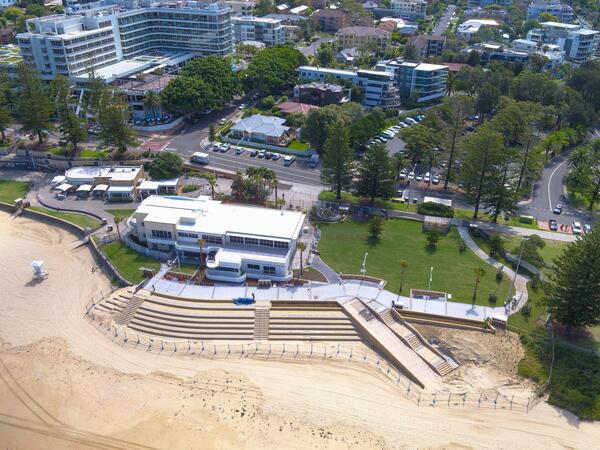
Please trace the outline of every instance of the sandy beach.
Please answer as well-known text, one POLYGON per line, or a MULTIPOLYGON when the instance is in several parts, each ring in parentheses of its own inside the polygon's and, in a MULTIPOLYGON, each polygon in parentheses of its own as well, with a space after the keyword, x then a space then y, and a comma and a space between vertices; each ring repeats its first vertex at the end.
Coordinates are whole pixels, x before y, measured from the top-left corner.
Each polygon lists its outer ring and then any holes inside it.
MULTIPOLYGON (((64 231, 22 218, 11 220, 8 214, 0 212, 0 443, 4 448, 43 449, 79 449, 84 448, 129 449, 156 448, 172 449, 289 448, 434 448, 438 449, 497 448, 515 449, 594 448, 600 440, 600 424, 580 422, 570 414, 541 403, 527 414, 505 410, 419 406, 405 399, 383 375, 364 365, 331 360, 305 361, 236 359, 213 360, 184 355, 159 355, 123 347, 83 319, 84 307, 92 298, 99 299, 111 291, 110 280, 100 271, 92 272, 93 260, 87 248, 71 249, 76 238, 64 231), (30 262, 37 259, 43 260, 50 277, 41 282, 32 282, 30 262)), ((423 330, 436 334, 465 365, 448 383, 464 387, 466 382, 483 389, 498 383, 525 391, 527 384, 518 381, 513 369, 521 351, 515 338, 494 336, 474 337, 471 345, 463 345, 464 336, 432 330, 423 330)))

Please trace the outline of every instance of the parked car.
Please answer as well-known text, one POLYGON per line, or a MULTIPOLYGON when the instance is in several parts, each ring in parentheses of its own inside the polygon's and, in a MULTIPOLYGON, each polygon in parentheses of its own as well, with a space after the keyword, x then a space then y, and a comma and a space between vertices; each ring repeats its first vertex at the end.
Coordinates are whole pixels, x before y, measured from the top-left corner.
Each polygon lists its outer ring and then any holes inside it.
POLYGON ((245 109, 247 105, 244 103, 243 103, 239 105, 238 109, 241 110, 245 109))
POLYGON ((398 125, 403 128, 407 128, 408 126, 407 124, 403 122, 399 122, 398 125))
POLYGON ((270 152, 266 152, 265 155, 265 159, 269 160, 272 159, 273 154, 270 152))
POLYGON ((213 145, 212 150, 214 152, 219 152, 221 147, 221 144, 218 143, 213 145))
POLYGON ((586 223, 585 225, 584 223, 584 229, 586 234, 592 232, 592 227, 591 225, 586 223))
POLYGON ((221 144, 220 152, 223 153, 224 153, 228 152, 230 148, 230 144, 228 144, 224 143, 226 144, 221 144))
POLYGON ((407 173, 404 169, 403 171, 401 171, 399 175, 399 179, 404 180, 407 178, 407 173))
POLYGON ((423 175, 422 173, 418 173, 416 176, 416 181, 423 181, 423 175))
POLYGON ((415 173, 412 171, 411 171, 408 176, 408 180, 413 180, 415 177, 415 173))
POLYGON ((245 149, 241 147, 237 146, 235 150, 236 155, 240 155, 244 153, 245 151, 245 149))
POLYGON ((560 215, 562 212, 563 208, 562 204, 558 204, 554 207, 553 212, 555 214, 560 215))
POLYGON ((409 125, 414 125, 418 122, 412 118, 407 118, 403 120, 405 121, 404 122, 409 125))
POLYGON ((258 158, 265 158, 266 152, 265 150, 260 150, 258 153, 258 158))
POLYGON ((226 118, 221 118, 219 121, 220 126, 221 125, 224 125, 226 122, 227 121, 226 118))
POLYGON ((256 150, 251 150, 249 154, 250 157, 256 157, 258 155, 258 151, 256 150))
POLYGON ((421 122, 423 120, 424 116, 416 115, 418 116, 414 116, 413 119, 418 122, 421 122))
POLYGON ((272 153, 272 159, 276 161, 277 160, 281 158, 281 154, 277 153, 272 153))
POLYGON ((293 156, 289 155, 284 158, 284 166, 291 166, 295 160, 296 158, 293 156))
POLYGON ((557 231, 558 229, 558 224, 556 220, 552 219, 549 222, 549 229, 552 231, 557 231))
POLYGON ((432 179, 432 182, 434 185, 438 185, 439 184, 441 180, 439 176, 440 175, 434 175, 432 179))
POLYGON ((572 233, 578 235, 582 233, 582 228, 580 222, 574 221, 572 224, 572 233))
POLYGON ((427 172, 424 176, 423 180, 425 183, 429 183, 431 181, 431 177, 430 172, 427 172))

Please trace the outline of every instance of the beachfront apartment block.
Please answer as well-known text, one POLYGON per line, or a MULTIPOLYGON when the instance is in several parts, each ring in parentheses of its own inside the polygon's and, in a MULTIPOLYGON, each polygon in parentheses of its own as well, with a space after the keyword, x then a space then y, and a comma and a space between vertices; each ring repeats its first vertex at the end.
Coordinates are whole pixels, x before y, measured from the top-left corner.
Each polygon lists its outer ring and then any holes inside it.
POLYGON ((599 40, 600 42, 600 31, 585 29, 580 25, 555 22, 544 22, 540 24, 540 28, 530 30, 527 35, 527 40, 557 45, 565 55, 565 59, 574 63, 580 64, 596 56, 599 40))
POLYGON ((235 0, 226 0, 224 3, 232 9, 232 16, 253 16, 255 7, 257 3, 253 1, 235 0))
POLYGON ((396 85, 399 90, 400 94, 403 98, 410 98, 420 103, 432 101, 441 98, 445 96, 448 77, 448 67, 443 65, 406 61, 399 59, 393 60, 384 60, 377 63, 376 69, 393 75, 396 85))
POLYGON ((234 32, 235 42, 252 41, 264 43, 267 46, 272 46, 283 45, 286 40, 286 36, 285 27, 281 20, 270 18, 247 16, 242 17, 232 17, 234 32))
MULTIPOLYGON (((169 7, 160 4, 143 8, 125 9, 114 6, 95 9, 74 15, 52 15, 26 20, 27 31, 17 35, 17 41, 25 62, 34 65, 44 79, 51 79, 59 75, 72 78, 86 76, 91 69, 95 70, 138 57, 151 57, 187 54, 189 59, 195 56, 224 56, 233 53, 233 40, 231 24, 231 9, 221 3, 202 4, 190 1, 190 6, 169 7)), ((126 69, 122 64, 114 69, 126 69)))
POLYGON ((562 22, 569 23, 573 21, 574 16, 572 7, 555 0, 532 0, 527 9, 527 20, 538 20, 541 13, 549 13, 556 17, 562 22))
POLYGON ((391 0, 391 8, 394 16, 400 18, 412 21, 417 21, 417 20, 425 18, 426 14, 426 10, 427 4, 426 0, 391 0))
POLYGON ((250 279, 263 279, 275 281, 289 281, 292 277, 292 264, 296 249, 296 243, 300 240, 306 216, 300 212, 220 203, 204 195, 197 198, 150 196, 143 201, 129 220, 128 224, 136 240, 151 249, 166 252, 173 252, 182 260, 197 263, 206 262, 206 278, 215 281, 240 283, 250 279))
POLYGON ((391 108, 398 107, 400 103, 398 90, 395 85, 393 74, 374 70, 360 70, 356 71, 326 68, 311 66, 301 66, 297 69, 298 77, 303 80, 325 82, 330 78, 334 78, 341 81, 349 81, 354 85, 361 87, 363 95, 363 106, 370 108, 374 107, 391 108))

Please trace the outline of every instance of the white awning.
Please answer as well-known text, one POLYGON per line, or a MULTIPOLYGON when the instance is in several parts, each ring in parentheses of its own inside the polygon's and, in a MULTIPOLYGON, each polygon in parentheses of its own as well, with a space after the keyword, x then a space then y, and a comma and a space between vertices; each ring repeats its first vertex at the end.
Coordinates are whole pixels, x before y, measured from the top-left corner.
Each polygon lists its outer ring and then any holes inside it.
POLYGON ((66 177, 61 175, 57 176, 56 176, 52 179, 51 184, 56 184, 63 183, 66 179, 66 177))
POLYGON ((132 193, 134 188, 132 187, 134 186, 112 186, 108 188, 108 193, 132 193))
POLYGON ((92 190, 92 186, 88 184, 83 184, 85 185, 82 185, 78 188, 77 188, 76 192, 89 192, 92 190))
POLYGON ((107 191, 109 188, 109 186, 105 184, 98 184, 100 185, 96 185, 93 189, 93 192, 102 191, 107 191))
POLYGON ((144 180, 138 187, 138 189, 143 190, 158 190, 159 186, 159 182, 154 181, 144 180))
POLYGON ((66 183, 64 183, 55 188, 60 191, 65 192, 73 188, 73 185, 66 183))

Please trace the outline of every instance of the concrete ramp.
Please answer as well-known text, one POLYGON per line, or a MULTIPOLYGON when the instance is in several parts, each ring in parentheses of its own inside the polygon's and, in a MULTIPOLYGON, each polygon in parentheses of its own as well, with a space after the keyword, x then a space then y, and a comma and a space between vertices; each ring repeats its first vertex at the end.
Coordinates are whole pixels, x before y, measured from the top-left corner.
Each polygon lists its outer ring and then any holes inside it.
POLYGON ((343 304, 342 307, 366 338, 367 337, 376 348, 383 353, 390 362, 405 374, 405 376, 415 383, 423 388, 440 378, 431 367, 429 367, 415 351, 406 344, 359 299, 355 299, 343 304))

